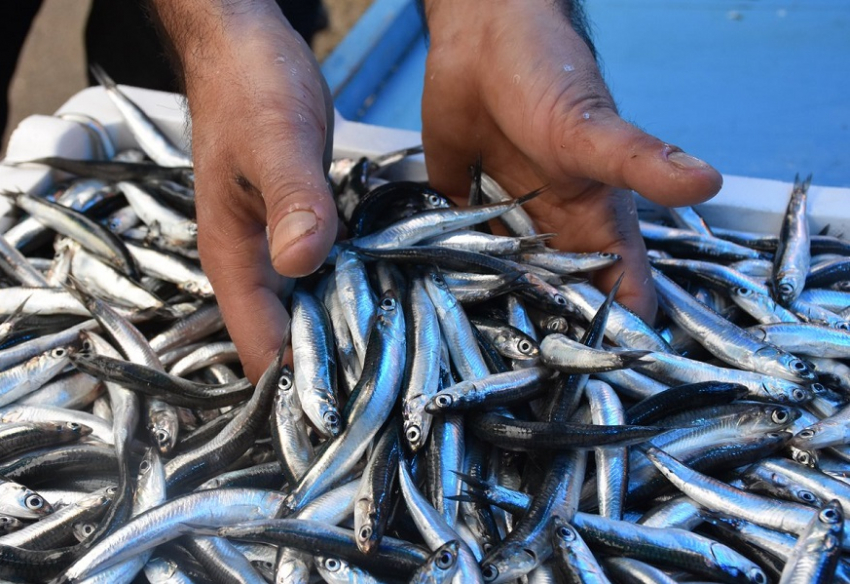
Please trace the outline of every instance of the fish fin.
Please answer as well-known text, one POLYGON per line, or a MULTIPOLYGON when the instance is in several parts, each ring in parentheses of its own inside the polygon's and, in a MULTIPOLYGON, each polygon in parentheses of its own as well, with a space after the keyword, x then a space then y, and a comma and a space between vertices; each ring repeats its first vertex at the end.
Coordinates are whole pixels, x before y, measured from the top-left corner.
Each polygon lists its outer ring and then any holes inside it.
POLYGON ((588 279, 584 277, 574 274, 559 274, 555 280, 555 285, 563 285, 570 284, 587 283, 588 279))
POLYGON ((464 494, 448 496, 444 498, 449 500, 454 501, 466 503, 473 503, 479 501, 479 499, 470 494, 469 495, 469 491, 464 491, 464 494))
POLYGON ((831 226, 830 224, 826 224, 818 233, 818 235, 824 236, 829 234, 829 230, 831 226))
POLYGON ((651 360, 647 361, 643 360, 647 355, 651 355, 654 351, 644 350, 632 350, 631 349, 616 352, 625 360, 624 366, 629 367, 641 363, 651 362, 651 360))
POLYGON ((529 236, 519 237, 521 251, 525 251, 538 248, 543 247, 543 243, 557 235, 553 233, 546 233, 544 234, 538 234, 529 236))
POLYGON ((482 490, 490 487, 489 483, 477 477, 456 471, 452 470, 451 472, 460 478, 465 483, 470 486, 474 489, 478 489, 482 490))
POLYGON ((544 186, 534 190, 515 199, 512 206, 520 206, 533 199, 537 197, 549 189, 549 185, 544 185, 544 186))

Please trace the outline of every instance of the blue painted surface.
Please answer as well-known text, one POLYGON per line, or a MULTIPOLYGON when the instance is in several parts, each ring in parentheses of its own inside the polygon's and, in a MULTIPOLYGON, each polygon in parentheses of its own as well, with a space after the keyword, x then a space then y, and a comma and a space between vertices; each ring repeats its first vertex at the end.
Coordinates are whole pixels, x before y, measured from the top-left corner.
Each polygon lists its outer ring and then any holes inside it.
MULTIPOLYGON (((789 181, 795 173, 814 173, 816 184, 850 187, 850 0, 586 0, 605 75, 624 118, 714 164, 723 173, 789 181)), ((370 123, 416 130, 421 129, 420 102, 423 83, 425 46, 416 13, 402 10, 401 3, 413 7, 413 0, 377 0, 371 10, 401 14, 396 23, 393 51, 373 52, 359 63, 359 70, 347 69, 347 81, 337 93, 337 105, 346 117, 370 123), (353 83, 357 91, 344 88, 353 83), (401 41, 399 29, 407 36, 401 41)), ((352 31, 359 46, 368 46, 373 28, 352 31)), ((330 57, 323 68, 341 78, 330 57)))

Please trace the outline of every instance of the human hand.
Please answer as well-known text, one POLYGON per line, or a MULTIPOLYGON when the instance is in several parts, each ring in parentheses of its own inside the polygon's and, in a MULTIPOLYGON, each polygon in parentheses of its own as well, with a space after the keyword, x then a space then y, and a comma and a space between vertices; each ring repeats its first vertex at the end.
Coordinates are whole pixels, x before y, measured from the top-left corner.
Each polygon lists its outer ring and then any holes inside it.
POLYGON ((468 192, 470 166, 481 154, 485 171, 515 196, 547 184, 551 188, 524 207, 543 231, 558 234, 550 243, 556 248, 572 251, 606 251, 622 255, 623 261, 596 276, 595 284, 608 291, 622 271, 626 273, 617 298, 651 323, 656 311, 655 293, 631 193, 630 188, 651 200, 666 206, 692 205, 708 199, 720 189, 722 178, 713 168, 625 122, 619 116, 588 46, 570 24, 565 7, 570 0, 506 0, 498 3, 461 0, 425 0, 430 39, 423 104, 423 143, 430 182, 436 189, 456 196, 468 192))
POLYGON ((152 0, 153 6, 178 59, 183 74, 192 122, 192 145, 196 182, 196 201, 199 230, 198 245, 203 265, 215 290, 229 332, 237 347, 248 379, 255 383, 278 350, 290 318, 280 299, 287 286, 287 278, 309 274, 323 263, 337 234, 337 212, 325 179, 332 147, 333 103, 311 50, 285 19, 274 1, 210 3, 205 0, 152 0))

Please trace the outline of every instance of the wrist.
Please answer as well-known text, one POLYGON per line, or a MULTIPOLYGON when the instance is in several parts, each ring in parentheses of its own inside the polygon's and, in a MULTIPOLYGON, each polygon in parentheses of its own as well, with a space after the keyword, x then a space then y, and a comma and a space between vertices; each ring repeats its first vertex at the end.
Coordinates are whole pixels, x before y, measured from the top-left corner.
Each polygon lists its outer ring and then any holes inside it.
POLYGON ((514 26, 518 23, 539 21, 540 30, 546 30, 558 21, 562 22, 575 32, 588 47, 595 58, 596 54, 589 32, 587 21, 581 0, 503 0, 497 3, 471 0, 420 0, 432 44, 463 43, 470 47, 470 40, 480 47, 497 38, 506 28, 514 26))

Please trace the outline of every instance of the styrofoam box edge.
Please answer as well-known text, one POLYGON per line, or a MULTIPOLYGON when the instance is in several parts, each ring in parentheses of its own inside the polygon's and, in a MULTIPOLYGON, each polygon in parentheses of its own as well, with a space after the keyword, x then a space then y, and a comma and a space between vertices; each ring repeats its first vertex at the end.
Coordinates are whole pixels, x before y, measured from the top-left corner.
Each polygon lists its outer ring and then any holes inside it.
MULTIPOLYGON (((697 207, 711 225, 759 232, 778 233, 792 183, 771 180, 725 175, 723 187, 719 195, 697 207)), ((87 158, 92 156, 91 137, 79 124, 51 116, 36 115, 25 119, 11 135, 6 160, 17 162, 48 156, 87 158)), ((420 144, 421 140, 419 132, 368 125, 346 120, 337 114, 335 121, 334 142, 334 156, 372 156, 420 144)), ((185 145, 189 144, 190 129, 183 100, 178 95, 151 90, 122 86, 122 90, 146 112, 173 141, 185 145)), ((101 87, 92 87, 75 94, 56 112, 84 114, 96 118, 104 125, 119 149, 134 146, 134 141, 121 116, 101 87)), ((829 232, 835 234, 850 234, 850 189, 812 185, 809 191, 808 206, 811 228, 815 233, 829 224, 829 232)), ((0 164, 0 188, 40 193, 48 189, 52 181, 51 173, 42 167, 14 167, 0 164)), ((400 171, 415 180, 426 178, 423 158, 419 156, 405 161, 400 171)), ((638 209, 651 209, 654 205, 638 197, 638 209)), ((0 215, 5 214, 7 203, 0 198, 0 215)))

